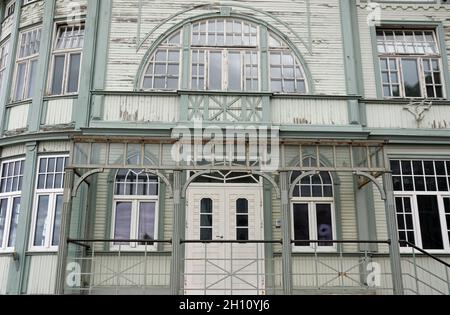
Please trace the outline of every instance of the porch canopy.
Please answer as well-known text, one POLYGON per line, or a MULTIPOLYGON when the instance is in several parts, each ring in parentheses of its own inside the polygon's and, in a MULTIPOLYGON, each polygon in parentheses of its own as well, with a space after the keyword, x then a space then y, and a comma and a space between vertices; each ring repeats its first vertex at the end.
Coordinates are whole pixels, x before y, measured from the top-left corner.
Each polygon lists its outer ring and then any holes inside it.
POLYGON ((62 279, 58 285, 58 292, 64 293, 64 275, 66 262, 72 200, 77 194, 78 189, 83 182, 89 183, 92 175, 118 169, 139 169, 159 177, 167 186, 167 190, 174 200, 174 233, 172 241, 172 274, 171 285, 173 294, 179 294, 180 270, 181 240, 177 231, 182 227, 182 200, 188 187, 197 177, 218 171, 228 171, 258 175, 269 181, 273 186, 281 200, 282 212, 283 227, 283 253, 286 257, 283 261, 283 286, 286 294, 292 293, 292 285, 290 277, 291 267, 289 260, 291 253, 290 200, 296 185, 304 178, 322 172, 349 172, 357 176, 359 189, 371 182, 378 188, 385 203, 387 223, 391 244, 390 249, 394 288, 397 293, 402 292, 400 259, 395 212, 395 207, 389 162, 385 149, 386 141, 359 140, 354 141, 346 140, 282 139, 278 133, 268 132, 256 136, 232 137, 225 140, 214 137, 203 137, 173 138, 84 136, 74 137, 70 164, 66 170, 65 199, 62 221, 60 250, 58 264, 58 279, 62 279), (184 171, 190 174, 186 182, 181 175, 184 171), (294 171, 300 175, 294 180, 291 175, 294 171), (383 184, 376 179, 383 175, 383 184))

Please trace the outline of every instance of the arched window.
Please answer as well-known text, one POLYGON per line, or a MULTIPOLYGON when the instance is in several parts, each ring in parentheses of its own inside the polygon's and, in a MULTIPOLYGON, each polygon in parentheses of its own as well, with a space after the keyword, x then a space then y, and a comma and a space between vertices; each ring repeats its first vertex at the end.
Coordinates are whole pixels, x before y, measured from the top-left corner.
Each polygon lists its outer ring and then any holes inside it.
MULTIPOLYGON (((335 250, 335 245, 331 241, 336 239, 336 221, 333 179, 329 172, 320 172, 320 173, 303 178, 295 187, 293 196, 292 205, 293 236, 295 241, 293 250, 302 251, 316 250, 321 251, 335 250), (317 243, 309 242, 312 240, 320 242, 317 243)), ((317 164, 315 158, 306 158, 303 164, 308 167, 317 164)), ((291 182, 294 182, 303 172, 296 171, 292 173, 291 182)))
POLYGON ((156 250, 156 244, 149 242, 136 243, 132 242, 126 242, 126 240, 153 240, 157 239, 158 214, 159 188, 159 181, 158 177, 147 173, 142 170, 119 170, 116 174, 114 183, 113 212, 113 219, 112 232, 113 238, 118 241, 114 244, 113 249, 118 250, 156 250))
POLYGON ((182 66, 182 62, 189 62, 189 74, 184 74, 190 77, 189 88, 195 91, 205 91, 256 92, 261 91, 261 81, 266 80, 270 83, 271 91, 275 93, 307 93, 308 88, 302 66, 294 53, 287 43, 270 31, 268 35, 262 38, 269 38, 265 44, 262 40, 261 28, 258 24, 237 18, 213 18, 205 20, 197 21, 190 24, 191 32, 188 39, 183 39, 181 30, 171 33, 153 52, 149 60, 142 82, 142 90, 176 90, 180 88, 180 80, 183 76, 182 69, 188 69, 182 66), (262 69, 261 46, 269 47, 269 54, 266 69, 262 69), (190 56, 189 60, 182 59, 182 47, 189 42, 190 56), (268 78, 261 77, 268 74, 268 78))

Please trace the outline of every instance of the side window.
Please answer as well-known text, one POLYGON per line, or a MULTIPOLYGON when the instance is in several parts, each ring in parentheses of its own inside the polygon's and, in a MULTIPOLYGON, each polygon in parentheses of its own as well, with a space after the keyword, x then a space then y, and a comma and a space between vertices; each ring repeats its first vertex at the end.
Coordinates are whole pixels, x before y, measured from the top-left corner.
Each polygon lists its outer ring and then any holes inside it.
POLYGON ((64 182, 65 168, 68 162, 68 156, 52 156, 48 157, 40 157, 38 164, 38 168, 37 181, 35 193, 34 210, 34 221, 31 250, 48 251, 54 251, 58 250, 61 225, 61 218, 63 206, 64 182))
MULTIPOLYGON (((330 173, 326 172, 321 172, 317 174, 305 177, 295 186, 292 203, 293 233, 295 250, 307 251, 315 249, 322 250, 334 250, 335 246, 332 242, 336 237, 335 206, 333 181, 330 173), (311 240, 318 241, 317 243, 310 242, 311 240)), ((316 159, 312 158, 304 159, 304 165, 309 166, 316 165, 316 159)), ((295 181, 303 173, 299 172, 293 172, 291 181, 295 181)))
POLYGON ((15 101, 19 101, 29 99, 33 97, 34 89, 36 81, 36 76, 39 53, 41 36, 41 28, 21 33, 19 39, 19 47, 16 61, 15 84, 13 99, 15 101))
POLYGON ((401 246, 405 248, 410 247, 408 242, 426 250, 450 251, 450 161, 434 160, 391 160, 391 167, 393 174, 393 184, 396 203, 396 209, 399 238, 402 242, 401 246))
POLYGON ((159 194, 159 181, 157 177, 149 174, 142 170, 119 170, 116 174, 114 188, 114 198, 113 203, 114 207, 112 233, 115 241, 112 248, 114 250, 122 250, 126 251, 141 250, 156 250, 156 245, 152 241, 157 239, 158 210, 159 194), (142 241, 139 243, 131 242, 128 240, 137 240, 142 241))
POLYGON ((52 72, 52 77, 50 81, 50 95, 56 95, 74 94, 78 93, 79 82, 82 52, 84 41, 84 24, 78 24, 76 25, 58 25, 56 35, 53 51, 52 72))
POLYGON ((377 34, 378 52, 382 82, 383 96, 386 98, 433 98, 440 99, 445 97, 444 92, 444 85, 442 71, 442 58, 435 30, 410 30, 388 29, 378 29, 377 34))
POLYGON ((24 166, 24 160, 11 161, 3 162, 1 166, 0 193, 0 252, 5 251, 11 251, 14 249, 20 209, 21 199, 21 194, 24 166))

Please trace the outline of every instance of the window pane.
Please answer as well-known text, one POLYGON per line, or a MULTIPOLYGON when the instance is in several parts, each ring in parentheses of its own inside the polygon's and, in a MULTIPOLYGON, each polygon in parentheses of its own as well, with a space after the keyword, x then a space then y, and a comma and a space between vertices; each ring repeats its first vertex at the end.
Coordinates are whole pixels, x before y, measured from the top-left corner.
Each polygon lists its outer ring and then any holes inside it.
POLYGON ((240 214, 248 214, 248 200, 243 198, 236 200, 236 205, 237 213, 240 214))
POLYGON ((34 246, 45 246, 46 237, 48 226, 48 221, 47 223, 49 200, 49 196, 39 196, 38 201, 36 224, 34 243, 34 246))
POLYGON ((200 235, 200 240, 203 241, 211 241, 213 239, 212 234, 212 228, 201 228, 200 235))
MULTIPOLYGON (((317 212, 317 224, 318 240, 333 240, 333 232, 332 217, 331 204, 317 204, 316 208, 317 212)), ((333 246, 333 243, 323 242, 325 243, 319 243, 319 246, 333 246)))
POLYGON ((18 222, 20 211, 20 207, 21 199, 22 198, 18 197, 13 199, 13 206, 11 215, 11 219, 8 246, 9 248, 13 248, 15 245, 17 228, 18 226, 18 222))
POLYGON ((405 87, 405 97, 421 97, 421 90, 419 78, 417 60, 405 59, 407 60, 402 60, 403 72, 404 81, 405 87))
POLYGON ((18 65, 16 81, 15 96, 15 100, 18 101, 23 99, 23 93, 25 81, 25 77, 26 63, 22 63, 18 65))
MULTIPOLYGON (((138 238, 141 240, 155 240, 155 233, 156 211, 156 203, 152 202, 141 202, 139 210, 139 233, 138 238)), ((140 245, 145 245, 144 243, 140 245)))
POLYGON ((70 55, 70 62, 69 69, 67 93, 74 93, 78 92, 79 79, 80 69, 81 54, 74 54, 70 55))
MULTIPOLYGON (((115 227, 114 236, 115 240, 125 240, 130 239, 131 235, 131 224, 132 202, 117 202, 116 207, 115 227)), ((115 242, 116 245, 125 244, 123 243, 115 242)))
POLYGON ((248 241, 249 239, 249 232, 248 228, 238 228, 237 231, 237 241, 248 241))
POLYGON ((3 243, 3 239, 5 230, 6 220, 7 211, 8 203, 8 199, 1 199, 0 204, 0 247, 1 247, 3 243))
POLYGON ((213 217, 212 215, 208 215, 202 214, 201 216, 201 220, 200 225, 205 227, 209 227, 212 226, 213 222, 213 217))
MULTIPOLYGON (((308 205, 306 204, 294 204, 294 236, 295 240, 303 241, 304 240, 310 240, 309 224, 309 220, 308 205)), ((310 246, 310 242, 297 242, 294 246, 310 246)))
POLYGON ((32 60, 30 66, 28 82, 28 85, 27 98, 31 98, 33 97, 35 85, 37 68, 38 61, 36 60, 32 60))
POLYGON ((65 56, 55 56, 54 61, 53 77, 52 88, 52 94, 54 95, 58 95, 62 94, 63 74, 64 72, 65 56))
POLYGON ((422 245, 425 250, 440 249, 444 249, 443 238, 441 230, 441 225, 439 213, 438 201, 437 196, 417 196, 418 207, 420 223, 420 227, 422 236, 422 245))
POLYGON ((229 90, 232 91, 240 91, 241 89, 241 74, 242 72, 241 57, 240 53, 230 53, 229 56, 228 64, 229 70, 228 68, 229 74, 228 80, 229 90))
POLYGON ((63 195, 57 195, 56 198, 54 221, 52 244, 54 246, 59 246, 60 236, 61 222, 61 218, 63 206, 63 195))
POLYGON ((222 53, 220 52, 212 52, 210 53, 209 64, 209 89, 214 90, 221 90, 222 88, 222 53))
POLYGON ((213 212, 213 201, 211 199, 207 198, 203 199, 202 198, 201 205, 201 213, 208 213, 212 214, 213 212))

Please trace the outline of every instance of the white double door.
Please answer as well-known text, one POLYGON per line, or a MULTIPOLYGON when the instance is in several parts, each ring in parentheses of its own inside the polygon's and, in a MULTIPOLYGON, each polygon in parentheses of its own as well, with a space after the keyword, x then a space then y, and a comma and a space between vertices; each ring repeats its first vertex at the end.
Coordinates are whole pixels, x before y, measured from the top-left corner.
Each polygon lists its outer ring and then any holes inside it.
POLYGON ((186 239, 200 242, 186 243, 185 260, 185 295, 260 295, 265 293, 265 259, 264 244, 258 243, 246 243, 246 241, 259 241, 263 239, 263 219, 262 190, 260 185, 237 185, 228 184, 224 185, 206 185, 192 186, 187 192, 186 239))

